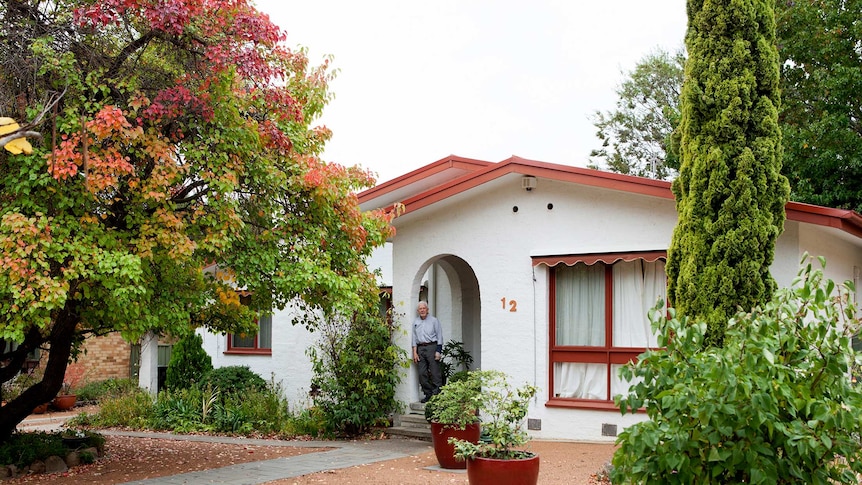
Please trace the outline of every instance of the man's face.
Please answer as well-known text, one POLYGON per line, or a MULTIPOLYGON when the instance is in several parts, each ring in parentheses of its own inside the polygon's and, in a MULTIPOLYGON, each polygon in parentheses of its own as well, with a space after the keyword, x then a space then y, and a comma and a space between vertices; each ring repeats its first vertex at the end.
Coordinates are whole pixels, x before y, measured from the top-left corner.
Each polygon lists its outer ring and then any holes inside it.
POLYGON ((420 318, 425 319, 428 313, 428 309, 426 305, 419 305, 418 308, 418 313, 420 317, 420 318))

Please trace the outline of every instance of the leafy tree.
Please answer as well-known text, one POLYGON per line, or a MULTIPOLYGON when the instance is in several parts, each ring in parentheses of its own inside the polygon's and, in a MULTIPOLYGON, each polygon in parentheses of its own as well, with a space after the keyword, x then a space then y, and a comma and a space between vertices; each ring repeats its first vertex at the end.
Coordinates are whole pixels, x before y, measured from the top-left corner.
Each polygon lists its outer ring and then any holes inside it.
POLYGON ((304 52, 288 49, 285 34, 245 0, 61 0, 57 1, 5 0, 0 6, 0 113, 21 123, 21 136, 38 130, 44 136, 29 155, 0 152, 0 337, 16 342, 17 349, 0 355, 0 382, 11 380, 33 348, 50 347, 43 379, 0 410, 0 440, 7 438, 36 403, 49 401, 60 388, 67 364, 85 337, 118 331, 131 340, 149 331, 182 334, 198 324, 215 331, 254 331, 256 312, 281 308, 298 296, 306 306, 348 313, 377 301, 375 281, 362 262, 390 233, 389 221, 381 213, 361 213, 353 192, 374 183, 368 172, 323 162, 318 156, 330 134, 327 129, 310 127, 330 98, 326 85, 332 76, 327 65, 311 66, 304 52), (234 287, 244 288, 252 295, 248 306, 240 305, 234 287))
POLYGON ((783 107, 780 118, 784 137, 784 171, 791 183, 793 200, 862 211, 862 103, 858 100, 862 87, 862 23, 859 18, 862 11, 862 0, 798 0, 790 2, 776 2, 780 54, 783 61, 781 65, 783 107))
POLYGON ((739 2, 708 2, 689 0, 688 15, 686 75, 681 98, 681 120, 680 124, 681 170, 672 187, 676 200, 678 219, 668 253, 668 298, 681 314, 708 322, 707 345, 721 345, 728 318, 736 313, 737 308, 749 309, 769 299, 775 287, 769 268, 774 256, 775 241, 783 229, 785 204, 789 191, 787 180, 781 173, 781 136, 778 124, 779 86, 773 2, 769 0, 747 0, 739 2))
POLYGON ((169 389, 179 389, 190 388, 201 382, 203 376, 213 369, 212 360, 203 348, 203 341, 201 336, 195 333, 191 333, 181 338, 173 347, 169 363, 166 372, 165 386, 169 389))
POLYGON ((635 412, 643 406, 650 419, 625 429, 619 436, 612 477, 615 483, 720 484, 728 483, 805 484, 858 483, 857 473, 862 473, 859 438, 862 433, 862 390, 851 379, 851 372, 861 362, 851 346, 852 336, 858 332, 860 324, 852 296, 855 289, 850 282, 837 286, 809 263, 803 267, 792 288, 781 288, 765 306, 737 314, 729 323, 723 347, 702 348, 707 329, 704 322, 694 324, 661 305, 650 314, 654 329, 658 331, 661 350, 649 351, 636 363, 622 369, 623 379, 637 378, 628 395, 617 398, 622 413, 635 412))
MULTIPOLYGON (((783 143, 782 174, 788 177, 792 190, 790 198, 797 201, 862 211, 862 107, 857 100, 862 88, 862 29, 857 16, 862 9, 862 0, 801 0, 775 3, 782 100, 779 117, 783 143)), ((660 92, 679 91, 683 78, 664 76, 671 67, 660 60, 669 54, 659 51, 642 59, 624 81, 618 95, 617 109, 597 116, 596 123, 603 146, 590 155, 606 159, 602 165, 615 172, 659 178, 667 176, 642 169, 655 163, 657 150, 655 133, 666 135, 666 126, 677 127, 679 119, 679 101, 668 98, 669 104, 650 116, 637 117, 637 112, 643 112, 642 101, 658 106, 649 96, 650 84, 640 84, 645 80, 656 83, 660 92)), ((664 165, 678 170, 677 146, 662 145, 667 158, 664 165)))
MULTIPOLYGON (((678 101, 683 80, 683 68, 686 54, 682 51, 672 55, 660 49, 642 58, 632 71, 625 74, 626 78, 616 92, 619 97, 615 110, 595 113, 594 124, 598 128, 597 136, 602 142, 602 148, 591 151, 590 156, 602 159, 601 165, 614 172, 660 179, 673 178, 679 165, 676 155, 670 148, 671 136, 679 120, 678 101)), ((598 168, 598 164, 593 163, 593 168, 598 168)))

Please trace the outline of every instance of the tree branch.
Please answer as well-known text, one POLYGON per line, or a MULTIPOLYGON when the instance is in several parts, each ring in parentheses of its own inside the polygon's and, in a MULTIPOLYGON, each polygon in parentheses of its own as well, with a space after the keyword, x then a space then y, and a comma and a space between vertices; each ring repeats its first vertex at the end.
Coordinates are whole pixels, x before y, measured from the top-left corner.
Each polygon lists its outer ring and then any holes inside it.
POLYGON ((34 131, 29 131, 22 128, 1 137, 0 138, 0 147, 1 147, 14 140, 22 137, 29 138, 37 138, 41 139, 42 136, 41 133, 34 131))

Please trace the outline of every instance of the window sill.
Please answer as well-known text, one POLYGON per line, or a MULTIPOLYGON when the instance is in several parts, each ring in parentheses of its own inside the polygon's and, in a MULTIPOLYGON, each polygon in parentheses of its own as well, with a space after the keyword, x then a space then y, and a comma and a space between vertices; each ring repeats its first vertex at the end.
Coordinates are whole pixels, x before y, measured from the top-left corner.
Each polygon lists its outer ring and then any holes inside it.
POLYGON ((231 349, 223 352, 223 354, 228 355, 256 355, 271 356, 272 354, 271 349, 231 349))
MULTIPOLYGON (((613 401, 589 400, 565 398, 550 398, 545 404, 546 407, 557 408, 561 408, 582 409, 591 410, 620 412, 619 407, 616 406, 613 401)), ((641 408, 636 412, 641 413, 645 412, 645 409, 641 408)))

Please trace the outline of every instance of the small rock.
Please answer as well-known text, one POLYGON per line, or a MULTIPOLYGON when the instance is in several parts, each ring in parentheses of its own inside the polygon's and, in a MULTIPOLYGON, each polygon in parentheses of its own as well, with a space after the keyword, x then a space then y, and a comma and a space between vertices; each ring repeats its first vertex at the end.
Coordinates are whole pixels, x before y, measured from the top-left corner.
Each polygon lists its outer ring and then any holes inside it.
POLYGON ((31 473, 44 473, 46 469, 46 467, 45 462, 44 462, 40 460, 35 460, 29 467, 31 473))
POLYGON ((94 458, 97 458, 101 456, 98 449, 95 447, 90 447, 78 450, 78 454, 86 452, 92 454, 94 458))
POLYGON ((10 465, 7 467, 8 469, 11 477, 14 478, 20 476, 21 472, 16 465, 10 465))
POLYGON ((77 451, 71 451, 66 455, 65 462, 68 467, 74 467, 80 465, 80 457, 77 451))
POLYGON ((11 478, 12 476, 12 472, 8 466, 4 466, 0 467, 0 479, 4 479, 11 478))
POLYGON ((54 455, 47 458, 43 464, 44 470, 42 471, 49 473, 53 473, 64 472, 68 470, 68 468, 64 460, 58 456, 54 455))

